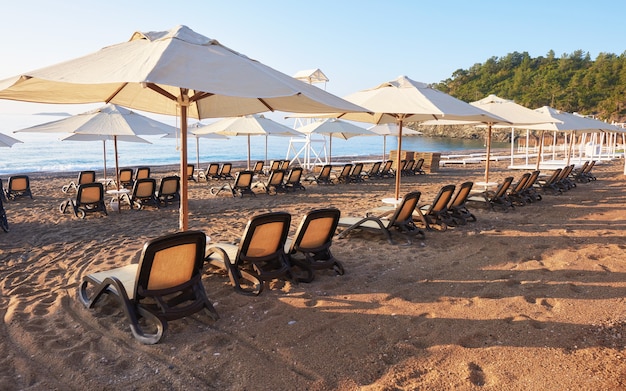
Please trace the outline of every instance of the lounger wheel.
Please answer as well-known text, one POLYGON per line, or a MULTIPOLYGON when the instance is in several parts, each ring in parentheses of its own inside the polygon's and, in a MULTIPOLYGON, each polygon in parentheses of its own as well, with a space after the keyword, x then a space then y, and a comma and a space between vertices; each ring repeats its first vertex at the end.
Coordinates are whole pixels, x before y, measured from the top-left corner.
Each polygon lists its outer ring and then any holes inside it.
POLYGON ((68 206, 68 201, 63 201, 59 206, 59 210, 63 215, 66 211, 68 206))
POLYGON ((75 211, 76 216, 80 218, 80 219, 84 219, 86 215, 86 214, 85 210, 81 208, 77 208, 76 213, 75 211))

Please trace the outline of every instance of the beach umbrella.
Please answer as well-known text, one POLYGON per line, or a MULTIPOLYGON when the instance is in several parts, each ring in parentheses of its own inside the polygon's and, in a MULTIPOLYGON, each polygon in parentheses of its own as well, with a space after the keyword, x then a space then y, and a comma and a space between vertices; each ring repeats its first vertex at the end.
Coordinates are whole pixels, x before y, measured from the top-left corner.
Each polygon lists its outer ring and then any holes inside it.
MULTIPOLYGON (((128 42, 108 46, 94 53, 0 81, 0 98, 33 102, 66 104, 104 102, 117 104, 143 111, 179 116, 181 132, 180 165, 181 178, 186 177, 187 155, 187 117, 199 119, 229 117, 271 111, 318 113, 337 111, 348 112, 366 110, 318 88, 279 72, 222 45, 217 41, 199 34, 185 26, 179 26, 168 31, 134 33, 128 42)), ((188 181, 182 181, 179 226, 182 231, 188 229, 188 181)))
MULTIPOLYGON (((147 142, 146 140, 135 138, 140 135, 161 135, 174 132, 174 127, 113 104, 108 104, 100 108, 73 116, 50 122, 15 131, 16 132, 61 133, 70 133, 74 136, 64 139, 69 140, 86 141, 103 140, 104 151, 106 155, 106 140, 113 140, 116 171, 116 183, 119 191, 119 168, 117 143, 121 137, 124 141, 147 142)), ((106 178, 106 165, 105 167, 105 180, 106 178)))
MULTIPOLYGON (((365 108, 368 112, 332 112, 321 115, 318 117, 330 117, 377 124, 394 123, 398 129, 398 138, 396 166, 397 172, 400 172, 400 157, 402 150, 403 125, 410 122, 420 123, 424 121, 444 119, 485 122, 489 120, 500 122, 507 122, 496 116, 433 88, 424 83, 414 81, 405 76, 401 76, 396 79, 379 85, 373 88, 356 92, 344 98, 349 101, 365 108)), ((399 199, 400 175, 396 175, 395 182, 395 198, 399 199)))
POLYGON ((346 140, 353 137, 360 136, 369 136, 376 135, 375 133, 351 123, 337 119, 332 118, 312 122, 296 129, 300 133, 307 135, 318 134, 329 136, 329 163, 332 159, 332 138, 334 137, 346 140))
MULTIPOLYGON (((398 128, 395 124, 387 123, 383 124, 374 125, 368 128, 367 129, 379 135, 383 136, 383 149, 382 160, 385 161, 386 151, 386 136, 398 136, 398 128)), ((403 128, 403 135, 419 135, 424 133, 408 128, 403 128)))
POLYGON ((262 135, 265 136, 266 147, 265 152, 267 161, 267 148, 268 136, 280 136, 287 137, 302 136, 298 132, 288 127, 270 119, 261 114, 256 114, 238 117, 226 118, 205 126, 196 129, 194 133, 199 135, 216 134, 227 136, 247 136, 247 166, 250 170, 251 164, 250 137, 262 135))
POLYGON ((23 142, 19 140, 4 134, 0 133, 0 147, 9 147, 9 148, 16 143, 21 143, 23 142))
MULTIPOLYGON (((61 138, 62 141, 102 141, 103 147, 103 165, 104 181, 105 185, 108 183, 107 178, 107 158, 106 145, 107 141, 113 141, 115 145, 118 142, 131 142, 152 144, 148 141, 138 136, 126 135, 117 136, 109 135, 86 134, 74 133, 61 138)), ((117 149, 115 152, 116 172, 117 174, 119 171, 117 149)), ((119 183, 118 179, 117 183, 119 183)))
MULTIPOLYGON (((542 158, 543 136, 543 131, 568 131, 572 133, 581 132, 587 133, 600 132, 619 132, 625 130, 614 125, 594 119, 558 110, 548 106, 544 106, 535 110, 535 111, 553 120, 553 122, 525 126, 526 129, 542 131, 541 136, 540 153, 537 160, 537 169, 542 158)), ((566 166, 570 163, 571 150, 573 143, 573 136, 569 145, 570 147, 568 152, 566 166)))
MULTIPOLYGON (((201 138, 219 140, 227 140, 229 137, 214 133, 206 134, 197 135, 195 131, 207 125, 197 122, 188 126, 187 136, 195 139, 196 148, 197 168, 200 168, 199 140, 201 138)), ((171 133, 167 134, 162 138, 177 138, 179 141, 181 134, 178 132, 171 133)))

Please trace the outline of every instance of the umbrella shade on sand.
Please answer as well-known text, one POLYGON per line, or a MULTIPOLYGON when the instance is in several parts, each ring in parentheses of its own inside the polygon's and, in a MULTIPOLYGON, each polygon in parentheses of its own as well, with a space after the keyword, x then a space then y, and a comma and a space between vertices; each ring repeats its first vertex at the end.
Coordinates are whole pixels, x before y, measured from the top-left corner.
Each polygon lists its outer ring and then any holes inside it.
MULTIPOLYGON (((402 137, 404 124, 411 122, 421 122, 436 119, 446 119, 485 122, 489 121, 506 122, 505 120, 428 86, 427 84, 414 81, 404 75, 396 79, 379 85, 373 88, 357 92, 345 97, 348 101, 365 108, 368 112, 333 112, 320 115, 320 117, 330 117, 377 124, 394 123, 398 129, 398 139, 396 167, 398 173, 402 149, 402 137)), ((400 181, 400 175, 396 175, 395 182, 395 198, 399 199, 400 181)))
POLYGON ((9 148, 13 145, 17 143, 21 143, 23 142, 19 140, 7 135, 0 133, 0 147, 9 147, 9 148))
POLYGON ((298 132, 288 127, 259 114, 238 117, 226 118, 195 130, 195 134, 200 135, 217 134, 227 136, 247 136, 247 166, 249 170, 251 166, 251 153, 250 149, 251 143, 250 136, 265 136, 266 148, 266 161, 267 159, 267 136, 278 136, 287 137, 302 136, 298 132))
MULTIPOLYGON (((148 141, 134 138, 140 135, 161 135, 174 132, 175 128, 171 126, 113 104, 108 104, 103 107, 73 116, 15 131, 16 132, 63 133, 70 133, 74 136, 64 139, 69 140, 87 141, 102 140, 112 140, 114 145, 114 152, 116 167, 116 183, 119 191, 119 174, 117 142, 122 138, 126 141, 148 141)), ((105 167, 105 179, 106 177, 106 165, 105 167)))
MULTIPOLYGON (((490 160, 492 133, 492 128, 497 127, 505 127, 524 126, 549 122, 554 120, 547 116, 518 104, 511 100, 504 99, 492 94, 478 101, 470 102, 470 104, 505 120, 505 123, 498 121, 489 120, 480 122, 487 125, 485 174, 484 179, 485 183, 489 183, 490 160)), ((468 125, 476 122, 445 120, 438 121, 428 121, 423 125, 468 125)))
MULTIPOLYGON (((180 168, 181 178, 186 177, 187 154, 187 118, 220 118, 252 114, 267 111, 303 112, 310 113, 367 111, 365 109, 275 70, 222 45, 217 41, 199 34, 185 26, 179 26, 168 31, 134 33, 128 42, 108 46, 92 54, 0 81, 0 98, 33 102, 66 104, 104 102, 117 104, 143 111, 179 116, 182 130, 180 168)), ((188 181, 182 181, 179 226, 182 231, 188 229, 188 181)))
POLYGON ((348 140, 350 138, 358 136, 373 136, 377 134, 366 129, 350 123, 332 118, 334 119, 325 119, 320 121, 316 121, 295 129, 300 133, 307 135, 318 134, 329 136, 329 163, 332 159, 332 137, 348 140))
MULTIPOLYGON (((383 147, 382 160, 385 161, 386 151, 386 137, 389 136, 398 137, 398 128, 395 124, 387 123, 383 124, 374 125, 368 128, 367 129, 383 137, 383 147)), ((419 135, 423 132, 418 131, 408 128, 403 128, 403 135, 419 135)))

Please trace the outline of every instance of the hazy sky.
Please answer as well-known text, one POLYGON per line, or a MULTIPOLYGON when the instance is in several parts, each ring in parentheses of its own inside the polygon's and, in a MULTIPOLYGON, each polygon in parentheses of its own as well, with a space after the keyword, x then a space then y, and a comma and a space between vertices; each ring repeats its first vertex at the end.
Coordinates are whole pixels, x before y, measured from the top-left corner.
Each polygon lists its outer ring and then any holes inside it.
MULTIPOLYGON (((94 52, 107 45, 127 41, 135 31, 163 31, 182 24, 233 49, 289 75, 301 70, 319 68, 330 78, 326 90, 341 97, 404 75, 421 82, 434 83, 450 77, 455 70, 514 52, 528 52, 532 57, 543 56, 553 49, 557 56, 579 50, 588 51, 593 59, 601 52, 621 54, 626 50, 626 33, 620 22, 626 13, 626 2, 619 0, 507 1, 335 0, 244 0, 133 1, 21 0, 2 4, 0 80, 5 78, 94 52)), ((0 100, 0 112, 38 112, 48 108, 37 104, 15 104, 0 100)), ((73 114, 85 111, 85 106, 63 106, 63 110, 73 114)))

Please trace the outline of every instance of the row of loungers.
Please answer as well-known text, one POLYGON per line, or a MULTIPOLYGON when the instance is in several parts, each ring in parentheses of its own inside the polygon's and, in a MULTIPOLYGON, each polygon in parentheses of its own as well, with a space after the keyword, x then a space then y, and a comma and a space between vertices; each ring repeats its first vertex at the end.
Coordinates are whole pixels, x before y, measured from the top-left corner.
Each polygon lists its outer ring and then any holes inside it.
POLYGON ((204 310, 215 321, 219 320, 219 315, 210 301, 201 280, 205 265, 215 268, 221 273, 227 274, 236 291, 248 295, 259 295, 271 280, 282 279, 294 282, 312 282, 317 271, 330 270, 339 275, 344 274, 344 269, 340 261, 333 256, 330 249, 340 215, 339 209, 330 208, 314 210, 305 215, 292 238, 288 238, 292 216, 285 212, 274 212, 257 215, 249 220, 238 245, 223 243, 207 243, 206 236, 202 231, 188 231, 167 235, 150 241, 145 244, 138 263, 131 263, 123 267, 88 274, 83 277, 79 290, 79 299, 88 309, 93 309, 104 294, 114 296, 123 307, 129 321, 132 334, 140 343, 151 344, 159 342, 167 329, 168 321, 185 317, 204 310))
POLYGON ((554 170, 551 175, 542 178, 538 170, 523 174, 515 184, 513 184, 514 177, 507 177, 500 183, 495 191, 487 190, 471 194, 468 198, 468 201, 481 203, 486 205, 492 209, 498 209, 503 211, 507 211, 517 206, 523 206, 541 200, 542 196, 539 191, 556 195, 577 187, 577 183, 586 183, 597 179, 591 172, 595 164, 595 161, 586 161, 578 171, 573 164, 565 167, 554 170))

